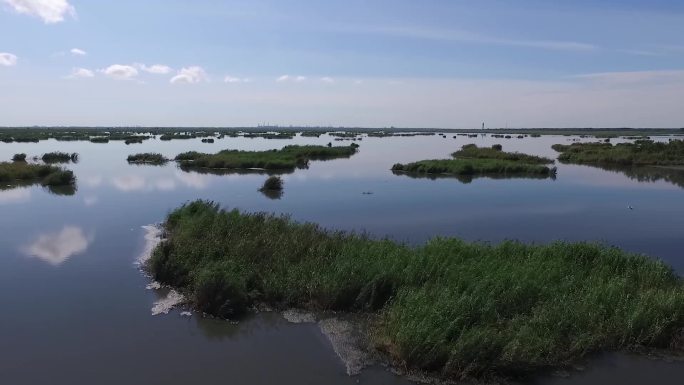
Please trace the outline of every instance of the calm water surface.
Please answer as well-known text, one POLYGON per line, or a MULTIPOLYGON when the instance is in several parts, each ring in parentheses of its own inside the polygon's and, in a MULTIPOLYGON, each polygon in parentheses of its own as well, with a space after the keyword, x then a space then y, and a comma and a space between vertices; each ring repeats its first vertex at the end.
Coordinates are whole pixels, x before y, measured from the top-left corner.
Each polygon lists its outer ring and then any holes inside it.
MULTIPOLYGON (((226 148, 260 150, 297 143, 328 144, 330 137, 279 140, 226 138, 207 145, 198 140, 152 141, 134 145, 47 141, 27 144, 0 144, 0 159, 9 160, 14 153, 23 152, 31 156, 55 150, 80 153, 80 163, 68 165, 77 175, 77 192, 73 195, 55 195, 39 186, 0 190, 0 384, 346 384, 408 384, 382 368, 370 368, 357 377, 348 377, 330 344, 315 324, 290 324, 277 315, 263 314, 235 325, 224 321, 180 316, 180 310, 152 317, 150 309, 160 294, 144 288, 149 282, 134 265, 144 248, 144 225, 161 221, 169 211, 186 201, 199 198, 213 200, 225 207, 290 214, 295 220, 316 222, 331 228, 360 231, 417 244, 437 235, 491 242, 512 239, 542 243, 558 239, 600 241, 664 260, 684 273, 684 193, 681 174, 640 182, 634 175, 584 166, 558 165, 557 179, 475 179, 466 183, 453 178, 424 179, 392 174, 389 170, 393 163, 445 157, 465 144, 489 145, 500 142, 505 150, 557 157, 550 145, 581 139, 565 136, 517 139, 469 138, 450 134, 446 137, 363 138, 359 153, 348 159, 313 161, 308 169, 284 175, 286 189, 281 199, 270 199, 257 191, 265 175, 214 175, 180 171, 173 163, 163 167, 127 165, 126 156, 137 152, 160 152, 169 157, 186 150, 213 152, 226 148)), ((567 378, 541 376, 530 381, 536 384, 641 384, 645 383, 682 384, 684 364, 608 353, 589 362, 586 369, 567 378)))

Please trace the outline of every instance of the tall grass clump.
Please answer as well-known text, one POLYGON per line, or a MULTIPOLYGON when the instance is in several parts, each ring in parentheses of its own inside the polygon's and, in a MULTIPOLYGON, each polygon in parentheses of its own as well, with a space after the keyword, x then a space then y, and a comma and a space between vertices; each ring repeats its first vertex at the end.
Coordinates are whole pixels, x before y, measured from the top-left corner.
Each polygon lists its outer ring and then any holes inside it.
POLYGON ((314 310, 329 310, 374 313, 371 335, 375 346, 406 368, 429 371, 451 379, 496 376, 521 376, 536 370, 568 365, 594 352, 651 348, 682 348, 684 324, 684 282, 670 267, 661 262, 598 244, 557 242, 545 245, 531 245, 508 240, 497 245, 465 242, 454 238, 436 238, 414 248, 388 240, 376 240, 363 235, 322 229, 313 223, 297 223, 283 216, 222 210, 212 202, 196 201, 184 205, 169 214, 164 225, 168 236, 154 251, 148 267, 155 279, 183 290, 199 310, 221 317, 236 318, 258 303, 266 303, 277 308, 299 307, 314 310))
POLYGON ((358 144, 349 146, 331 147, 311 145, 289 145, 280 150, 254 151, 224 150, 214 154, 208 154, 192 151, 179 154, 175 159, 182 167, 195 168, 224 169, 244 169, 291 170, 298 167, 306 167, 310 160, 320 160, 349 157, 357 152, 358 144))
POLYGON ((671 140, 667 142, 655 142, 651 140, 643 139, 630 143, 619 143, 614 145, 610 143, 573 143, 569 145, 556 144, 551 147, 561 153, 558 158, 560 162, 583 164, 627 166, 643 166, 650 165, 661 166, 684 165, 684 140, 671 140))
POLYGON ((281 177, 273 175, 274 176, 269 176, 264 182, 263 186, 261 187, 260 191, 282 191, 283 189, 283 185, 284 183, 281 177))
POLYGON ((78 154, 76 153, 54 152, 44 153, 41 159, 46 163, 63 163, 74 162, 74 163, 78 161, 78 154))
POLYGON ((127 162, 130 163, 141 164, 145 164, 162 165, 169 161, 162 154, 156 153, 139 153, 137 154, 132 154, 127 157, 127 162))

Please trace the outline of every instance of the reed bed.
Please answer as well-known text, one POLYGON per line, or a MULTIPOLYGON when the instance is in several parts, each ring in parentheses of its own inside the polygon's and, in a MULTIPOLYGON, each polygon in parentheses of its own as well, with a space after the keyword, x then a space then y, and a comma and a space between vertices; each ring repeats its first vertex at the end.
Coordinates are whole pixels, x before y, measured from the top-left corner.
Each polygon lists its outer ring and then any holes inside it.
POLYGON ((223 210, 216 203, 195 200, 171 212, 164 223, 167 238, 155 249, 147 267, 156 280, 183 290, 199 310, 224 318, 238 318, 259 302, 279 308, 298 308, 368 313, 375 315, 371 330, 373 344, 403 367, 431 372, 450 379, 522 376, 536 370, 567 366, 594 352, 651 348, 682 349, 684 324, 684 286, 681 278, 662 262, 600 244, 556 242, 540 246, 508 241, 495 245, 465 242, 454 238, 435 238, 417 247, 362 235, 324 229, 313 223, 297 223, 286 217, 260 213, 253 214, 223 210))

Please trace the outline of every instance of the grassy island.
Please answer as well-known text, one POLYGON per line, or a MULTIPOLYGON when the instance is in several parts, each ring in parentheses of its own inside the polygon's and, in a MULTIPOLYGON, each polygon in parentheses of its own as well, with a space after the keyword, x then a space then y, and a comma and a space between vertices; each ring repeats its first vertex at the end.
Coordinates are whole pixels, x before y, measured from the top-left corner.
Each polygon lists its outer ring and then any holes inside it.
POLYGON ((142 164, 162 165, 168 162, 168 159, 161 154, 157 153, 139 153, 137 154, 129 155, 127 158, 127 163, 142 164))
POLYGON ((192 151, 179 154, 175 159, 182 167, 193 168, 226 169, 249 169, 254 168, 270 170, 291 170, 297 167, 307 167, 309 160, 319 160, 350 157, 357 151, 358 145, 333 147, 310 145, 289 145, 280 150, 256 151, 224 150, 214 154, 208 154, 192 151))
POLYGON ((436 175, 469 176, 475 175, 492 176, 554 176, 556 172, 555 168, 545 165, 554 162, 551 159, 514 152, 503 152, 500 145, 494 145, 490 148, 484 148, 471 144, 462 147, 462 149, 452 154, 453 159, 442 159, 424 160, 406 164, 394 164, 391 170, 396 173, 406 173, 436 175))
POLYGON ((561 153, 558 158, 561 162, 582 164, 628 166, 663 166, 684 165, 684 140, 671 140, 667 142, 654 142, 650 140, 637 140, 633 143, 620 143, 614 145, 610 143, 573 143, 569 145, 556 144, 551 147, 561 153))
POLYGON ((417 248, 352 233, 325 230, 312 223, 299 224, 286 217, 221 210, 215 203, 196 201, 184 205, 169 214, 165 223, 166 237, 153 252, 148 268, 156 280, 182 289, 199 310, 221 317, 238 318, 256 303, 266 303, 277 308, 297 308, 359 312, 373 315, 371 334, 374 345, 404 367, 429 371, 451 379, 494 376, 515 377, 537 370, 565 366, 597 351, 634 350, 646 347, 681 349, 684 345, 684 281, 664 263, 599 244, 557 242, 546 245, 529 245, 509 240, 497 245, 470 243, 452 238, 436 238, 417 248))
POLYGON ((38 183, 44 186, 63 186, 72 185, 76 182, 72 171, 62 169, 62 168, 50 165, 25 163, 27 162, 18 161, 16 162, 0 162, 0 183, 7 184, 11 186, 17 184, 22 185, 38 183))

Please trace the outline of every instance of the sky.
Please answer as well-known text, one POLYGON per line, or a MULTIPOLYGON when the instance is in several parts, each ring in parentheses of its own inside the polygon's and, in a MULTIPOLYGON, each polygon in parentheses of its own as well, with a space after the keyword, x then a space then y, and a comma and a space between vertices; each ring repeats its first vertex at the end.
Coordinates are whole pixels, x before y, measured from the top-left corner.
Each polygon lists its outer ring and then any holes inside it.
POLYGON ((469 1, 405 0, 286 1, 152 0, 89 1, 85 0, 0 0, 0 126, 64 125, 83 126, 255 126, 260 124, 308 126, 466 128, 502 127, 684 127, 684 0, 469 1))

